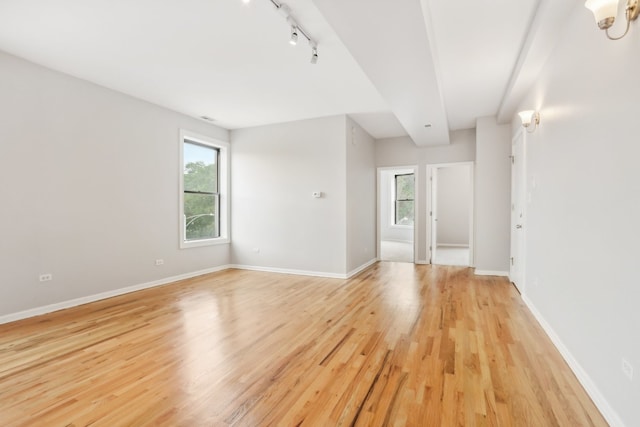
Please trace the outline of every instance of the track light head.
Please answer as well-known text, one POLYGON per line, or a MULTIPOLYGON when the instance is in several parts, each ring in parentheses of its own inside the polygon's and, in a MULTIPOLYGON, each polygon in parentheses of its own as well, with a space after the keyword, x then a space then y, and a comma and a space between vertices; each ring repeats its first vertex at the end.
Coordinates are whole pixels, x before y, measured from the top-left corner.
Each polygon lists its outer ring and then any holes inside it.
POLYGON ((290 8, 284 3, 280 3, 280 0, 270 0, 277 10, 285 19, 291 30, 289 42, 292 45, 296 45, 300 34, 303 37, 308 41, 312 51, 310 62, 315 65, 318 60, 317 45, 316 41, 312 39, 305 29, 299 26, 294 17, 292 16, 290 8))

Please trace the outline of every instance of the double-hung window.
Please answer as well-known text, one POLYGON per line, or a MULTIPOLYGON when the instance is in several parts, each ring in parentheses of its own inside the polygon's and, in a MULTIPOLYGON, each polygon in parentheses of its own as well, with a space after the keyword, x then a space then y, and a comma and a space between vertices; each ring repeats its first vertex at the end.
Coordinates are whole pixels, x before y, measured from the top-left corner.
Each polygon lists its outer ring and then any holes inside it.
POLYGON ((228 178, 228 144, 204 136, 182 131, 181 136, 180 219, 180 246, 183 248, 228 242, 228 205, 227 200, 228 178))
POLYGON ((394 225, 407 226, 414 226, 414 189, 415 185, 414 180, 414 173, 409 174, 399 174, 395 175, 394 197, 394 225))

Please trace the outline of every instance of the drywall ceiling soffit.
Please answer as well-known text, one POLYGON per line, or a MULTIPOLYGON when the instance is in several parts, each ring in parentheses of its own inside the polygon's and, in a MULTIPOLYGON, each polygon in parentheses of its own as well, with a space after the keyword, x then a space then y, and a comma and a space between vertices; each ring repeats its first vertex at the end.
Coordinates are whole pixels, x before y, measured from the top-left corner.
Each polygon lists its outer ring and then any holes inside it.
POLYGON ((407 132, 397 118, 392 112, 376 112, 372 113, 357 113, 349 114, 350 117, 370 134, 374 139, 390 138, 402 136, 406 136, 407 132))
MULTIPOLYGON (((48 67, 194 117, 207 116, 214 118, 217 125, 231 129, 341 114, 389 112, 390 108, 311 0, 286 0, 295 16, 319 45, 319 62, 315 65, 310 64, 310 48, 301 36, 297 47, 289 44, 290 28, 269 0, 254 0, 248 5, 239 0, 213 1, 187 0, 115 2, 108 0, 58 0, 2 0, 0 4, 0 50, 48 67)), ((392 130, 380 127, 381 134, 398 133, 406 135, 403 129, 392 130)), ((366 129, 376 138, 377 130, 366 129)))
MULTIPOLYGON (((497 114, 498 124, 504 124, 511 123, 520 103, 539 75, 563 32, 565 27, 564 23, 572 13, 584 9, 583 3, 572 0, 541 0, 514 69, 503 97, 497 114)), ((535 104, 525 108, 540 110, 543 100, 537 99, 535 104)))
POLYGON ((416 145, 423 146, 449 144, 449 127, 443 101, 440 92, 432 50, 429 41, 421 4, 419 0, 349 0, 312 0, 382 96, 386 100, 392 111, 416 145))
POLYGON ((540 0, 462 0, 454 1, 432 0, 421 0, 425 14, 426 25, 430 30, 439 69, 440 83, 450 129, 456 130, 474 127, 477 118, 496 115, 512 74, 533 19, 537 5, 540 0))

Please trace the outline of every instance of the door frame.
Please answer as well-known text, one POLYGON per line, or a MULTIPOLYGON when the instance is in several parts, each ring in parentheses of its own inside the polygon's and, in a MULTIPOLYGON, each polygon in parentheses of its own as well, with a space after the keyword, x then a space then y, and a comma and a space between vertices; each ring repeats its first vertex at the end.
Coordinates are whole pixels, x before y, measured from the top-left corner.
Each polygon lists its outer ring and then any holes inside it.
POLYGON ((526 146, 526 133, 521 126, 511 140, 511 198, 510 221, 510 250, 509 279, 516 287, 520 293, 524 295, 526 287, 526 281, 525 277, 526 267, 526 217, 527 202, 526 193, 527 189, 526 180, 526 146), (520 141, 521 147, 520 159, 514 160, 517 153, 517 145, 520 141), (520 218, 515 211, 517 198, 519 201, 521 214, 520 218), (518 225, 522 225, 520 229, 515 228, 518 225), (516 180, 518 174, 520 179, 516 180))
POLYGON ((420 195, 419 186, 419 169, 418 165, 408 165, 404 166, 378 167, 377 172, 376 209, 376 235, 376 252, 377 260, 381 262, 381 251, 382 229, 381 212, 382 176, 382 172, 389 171, 412 170, 414 175, 414 215, 413 238, 413 264, 417 263, 418 251, 418 240, 417 235, 419 215, 420 214, 419 205, 419 199, 420 195))
POLYGON ((475 173, 475 161, 464 161, 462 162, 439 163, 427 164, 426 182, 426 221, 427 225, 426 229, 427 255, 428 264, 433 264, 433 252, 432 247, 433 243, 431 238, 432 234, 433 220, 432 211, 434 192, 432 186, 432 182, 433 171, 438 168, 461 166, 469 166, 470 170, 470 198, 469 203, 470 207, 469 216, 469 267, 475 267, 475 173))

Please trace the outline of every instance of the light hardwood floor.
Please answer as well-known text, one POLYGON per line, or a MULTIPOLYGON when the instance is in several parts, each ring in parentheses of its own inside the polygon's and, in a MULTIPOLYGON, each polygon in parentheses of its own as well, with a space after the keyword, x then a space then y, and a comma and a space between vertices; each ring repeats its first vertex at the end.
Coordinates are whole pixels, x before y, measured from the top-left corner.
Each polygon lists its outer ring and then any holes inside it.
POLYGON ((522 302, 516 290, 503 278, 472 276, 471 269, 381 262, 351 280, 329 279, 229 270, 5 325, 0 326, 0 426, 227 426, 284 426, 388 425, 405 426, 602 426, 607 425, 565 363, 522 302))

